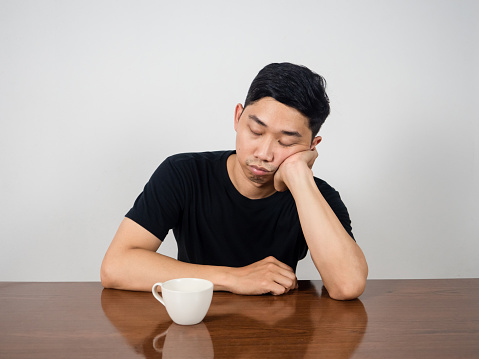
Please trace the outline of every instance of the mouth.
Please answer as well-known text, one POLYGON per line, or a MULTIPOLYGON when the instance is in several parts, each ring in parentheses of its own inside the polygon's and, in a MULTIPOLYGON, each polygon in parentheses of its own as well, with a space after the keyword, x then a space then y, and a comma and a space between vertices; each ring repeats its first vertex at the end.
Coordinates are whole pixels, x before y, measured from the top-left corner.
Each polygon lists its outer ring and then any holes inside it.
POLYGON ((255 165, 250 165, 248 166, 251 173, 256 176, 263 176, 268 175, 274 172, 263 167, 255 165))

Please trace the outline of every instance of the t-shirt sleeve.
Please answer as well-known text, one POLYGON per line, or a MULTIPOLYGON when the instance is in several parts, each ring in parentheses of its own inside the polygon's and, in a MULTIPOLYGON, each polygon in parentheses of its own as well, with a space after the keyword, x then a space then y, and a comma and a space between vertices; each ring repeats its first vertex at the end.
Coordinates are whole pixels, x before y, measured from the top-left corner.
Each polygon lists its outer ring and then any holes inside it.
POLYGON ((144 188, 143 192, 139 195, 134 204, 126 216, 140 225, 161 240, 163 241, 169 230, 176 226, 179 220, 183 206, 184 200, 184 192, 182 189, 182 177, 177 169, 172 164, 171 158, 168 158, 157 168, 144 188))
POLYGON ((345 229, 352 238, 355 239, 352 230, 351 222, 350 217, 348 211, 339 194, 336 190, 324 181, 319 179, 315 178, 316 183, 320 191, 327 202, 345 229))

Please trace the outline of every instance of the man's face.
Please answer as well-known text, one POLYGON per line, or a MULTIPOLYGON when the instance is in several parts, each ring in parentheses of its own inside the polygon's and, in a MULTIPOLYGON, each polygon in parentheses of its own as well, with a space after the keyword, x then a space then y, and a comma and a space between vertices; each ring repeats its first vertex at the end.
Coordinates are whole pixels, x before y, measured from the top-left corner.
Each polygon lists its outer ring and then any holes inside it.
POLYGON ((297 110, 281 103, 270 97, 266 97, 244 108, 239 104, 236 108, 235 114, 236 146, 237 159, 245 177, 258 186, 267 185, 272 185, 274 174, 285 159, 298 152, 309 150, 319 142, 319 136, 312 142, 312 133, 308 126, 308 119, 297 110))

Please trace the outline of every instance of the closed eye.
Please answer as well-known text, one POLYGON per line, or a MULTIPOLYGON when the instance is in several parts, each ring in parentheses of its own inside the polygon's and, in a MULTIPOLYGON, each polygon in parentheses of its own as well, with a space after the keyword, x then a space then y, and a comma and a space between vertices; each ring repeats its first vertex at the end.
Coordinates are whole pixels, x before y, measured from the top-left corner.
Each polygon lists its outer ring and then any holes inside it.
POLYGON ((294 143, 289 144, 285 144, 280 141, 278 141, 279 144, 284 147, 290 147, 294 145, 294 143))

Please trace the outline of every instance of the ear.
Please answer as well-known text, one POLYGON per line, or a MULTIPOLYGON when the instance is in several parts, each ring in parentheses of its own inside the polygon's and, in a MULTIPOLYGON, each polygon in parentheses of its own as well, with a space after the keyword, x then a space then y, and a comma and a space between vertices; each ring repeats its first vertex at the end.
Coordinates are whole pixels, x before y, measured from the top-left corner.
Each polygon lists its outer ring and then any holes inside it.
POLYGON ((310 149, 312 150, 321 142, 322 138, 321 136, 317 136, 313 139, 310 149))
POLYGON ((238 103, 235 108, 234 124, 234 128, 236 132, 237 131, 237 127, 242 113, 244 109, 242 105, 243 104, 238 103))

